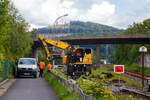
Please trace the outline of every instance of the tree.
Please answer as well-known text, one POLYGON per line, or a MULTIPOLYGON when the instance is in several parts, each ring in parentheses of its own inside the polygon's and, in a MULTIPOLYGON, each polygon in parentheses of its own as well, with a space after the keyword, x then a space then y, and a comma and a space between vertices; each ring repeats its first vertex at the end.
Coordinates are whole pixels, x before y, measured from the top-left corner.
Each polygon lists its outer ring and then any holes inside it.
POLYGON ((7 32, 6 28, 8 25, 7 21, 8 19, 8 7, 9 1, 7 0, 3 0, 5 1, 0 1, 0 60, 1 62, 4 58, 4 55, 5 51, 3 43, 4 43, 6 36, 6 30, 7 32))
POLYGON ((3 57, 7 57, 12 61, 20 57, 23 57, 29 53, 31 48, 32 42, 31 35, 30 37, 30 32, 27 31, 28 25, 23 18, 18 12, 17 10, 12 3, 8 0, 4 0, 3 2, 0 2, 0 37, 1 35, 0 44, 0 61, 1 61, 5 58, 3 57))
MULTIPOLYGON (((115 57, 115 63, 122 64, 132 64, 139 60, 141 55, 138 51, 138 50, 141 45, 134 45, 124 44, 122 45, 117 45, 114 55, 115 57)), ((149 35, 150 33, 150 19, 147 19, 145 20, 141 23, 133 23, 133 25, 130 25, 124 32, 125 35, 149 35)), ((150 45, 146 45, 146 46, 148 49, 149 51, 150 49, 150 45)))

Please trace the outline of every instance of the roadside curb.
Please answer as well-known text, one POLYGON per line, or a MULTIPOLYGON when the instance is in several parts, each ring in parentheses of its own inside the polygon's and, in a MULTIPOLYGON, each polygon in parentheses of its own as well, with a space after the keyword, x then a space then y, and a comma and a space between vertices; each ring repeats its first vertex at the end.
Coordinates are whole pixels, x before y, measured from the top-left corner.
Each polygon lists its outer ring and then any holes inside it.
POLYGON ((10 79, 7 79, 1 82, 0 83, 0 87, 8 81, 10 79))
POLYGON ((0 96, 4 95, 7 91, 13 84, 16 80, 17 79, 8 79, 4 80, 4 81, 0 83, 0 96))

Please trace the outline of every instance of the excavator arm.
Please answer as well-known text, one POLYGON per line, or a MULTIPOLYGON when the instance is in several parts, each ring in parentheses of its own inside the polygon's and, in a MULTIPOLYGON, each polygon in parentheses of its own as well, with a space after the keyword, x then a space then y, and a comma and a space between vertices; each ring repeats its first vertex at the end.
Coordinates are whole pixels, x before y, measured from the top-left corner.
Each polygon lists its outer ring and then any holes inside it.
POLYGON ((61 49, 66 50, 69 52, 70 52, 72 47, 70 47, 72 46, 64 42, 52 40, 50 39, 44 39, 44 37, 43 36, 39 36, 39 38, 42 42, 46 42, 42 44, 44 45, 45 43, 48 44, 49 44, 53 46, 57 47, 61 49))
POLYGON ((50 57, 50 52, 49 52, 47 44, 54 46, 67 51, 68 53, 72 52, 71 49, 72 51, 72 46, 64 42, 52 40, 50 39, 46 39, 42 36, 40 36, 38 37, 40 41, 41 41, 46 53, 46 58, 49 62, 51 60, 50 57))
POLYGON ((57 41, 46 39, 45 40, 46 43, 59 48, 65 50, 67 50, 69 53, 71 50, 71 46, 69 44, 59 41, 57 41))
POLYGON ((50 54, 47 44, 42 36, 39 36, 39 38, 40 42, 41 42, 46 54, 46 57, 47 61, 51 61, 50 56, 50 54))

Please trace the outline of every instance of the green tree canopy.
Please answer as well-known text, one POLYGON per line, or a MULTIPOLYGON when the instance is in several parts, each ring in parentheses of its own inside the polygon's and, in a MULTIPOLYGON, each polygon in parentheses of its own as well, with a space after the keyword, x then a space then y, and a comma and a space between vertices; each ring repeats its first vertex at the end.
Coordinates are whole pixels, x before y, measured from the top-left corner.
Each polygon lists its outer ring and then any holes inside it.
MULTIPOLYGON (((114 55, 115 57, 115 63, 122 64, 131 64, 135 63, 140 59, 141 55, 138 51, 140 46, 143 44, 139 45, 141 44, 138 45, 136 44, 133 45, 125 44, 123 45, 117 45, 116 48, 114 55)), ((133 23, 133 25, 130 25, 124 32, 125 35, 149 35, 150 33, 150 18, 148 19, 147 19, 140 23, 133 23)), ((150 49, 150 45, 144 45, 148 48, 148 52, 150 49)))
POLYGON ((23 18, 19 13, 17 9, 14 7, 13 3, 8 0, 3 0, 5 1, 0 1, 0 38, 1 36, 0 43, 0 61, 1 61, 6 57, 13 61, 18 58, 21 57, 23 57, 29 53, 31 48, 32 43, 32 39, 30 35, 30 32, 28 32, 28 25, 23 18))

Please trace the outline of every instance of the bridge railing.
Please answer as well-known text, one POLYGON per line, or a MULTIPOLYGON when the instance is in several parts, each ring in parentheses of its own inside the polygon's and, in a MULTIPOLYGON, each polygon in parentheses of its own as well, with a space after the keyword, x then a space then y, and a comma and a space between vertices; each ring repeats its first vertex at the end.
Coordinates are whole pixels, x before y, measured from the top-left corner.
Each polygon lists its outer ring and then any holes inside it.
POLYGON ((59 80, 73 91, 75 91, 74 94, 73 94, 76 100, 79 100, 76 95, 77 95, 77 93, 81 96, 81 100, 93 100, 93 95, 91 94, 92 95, 87 95, 83 93, 82 89, 80 88, 75 84, 74 84, 63 78, 54 74, 55 73, 51 72, 52 75, 59 80))

